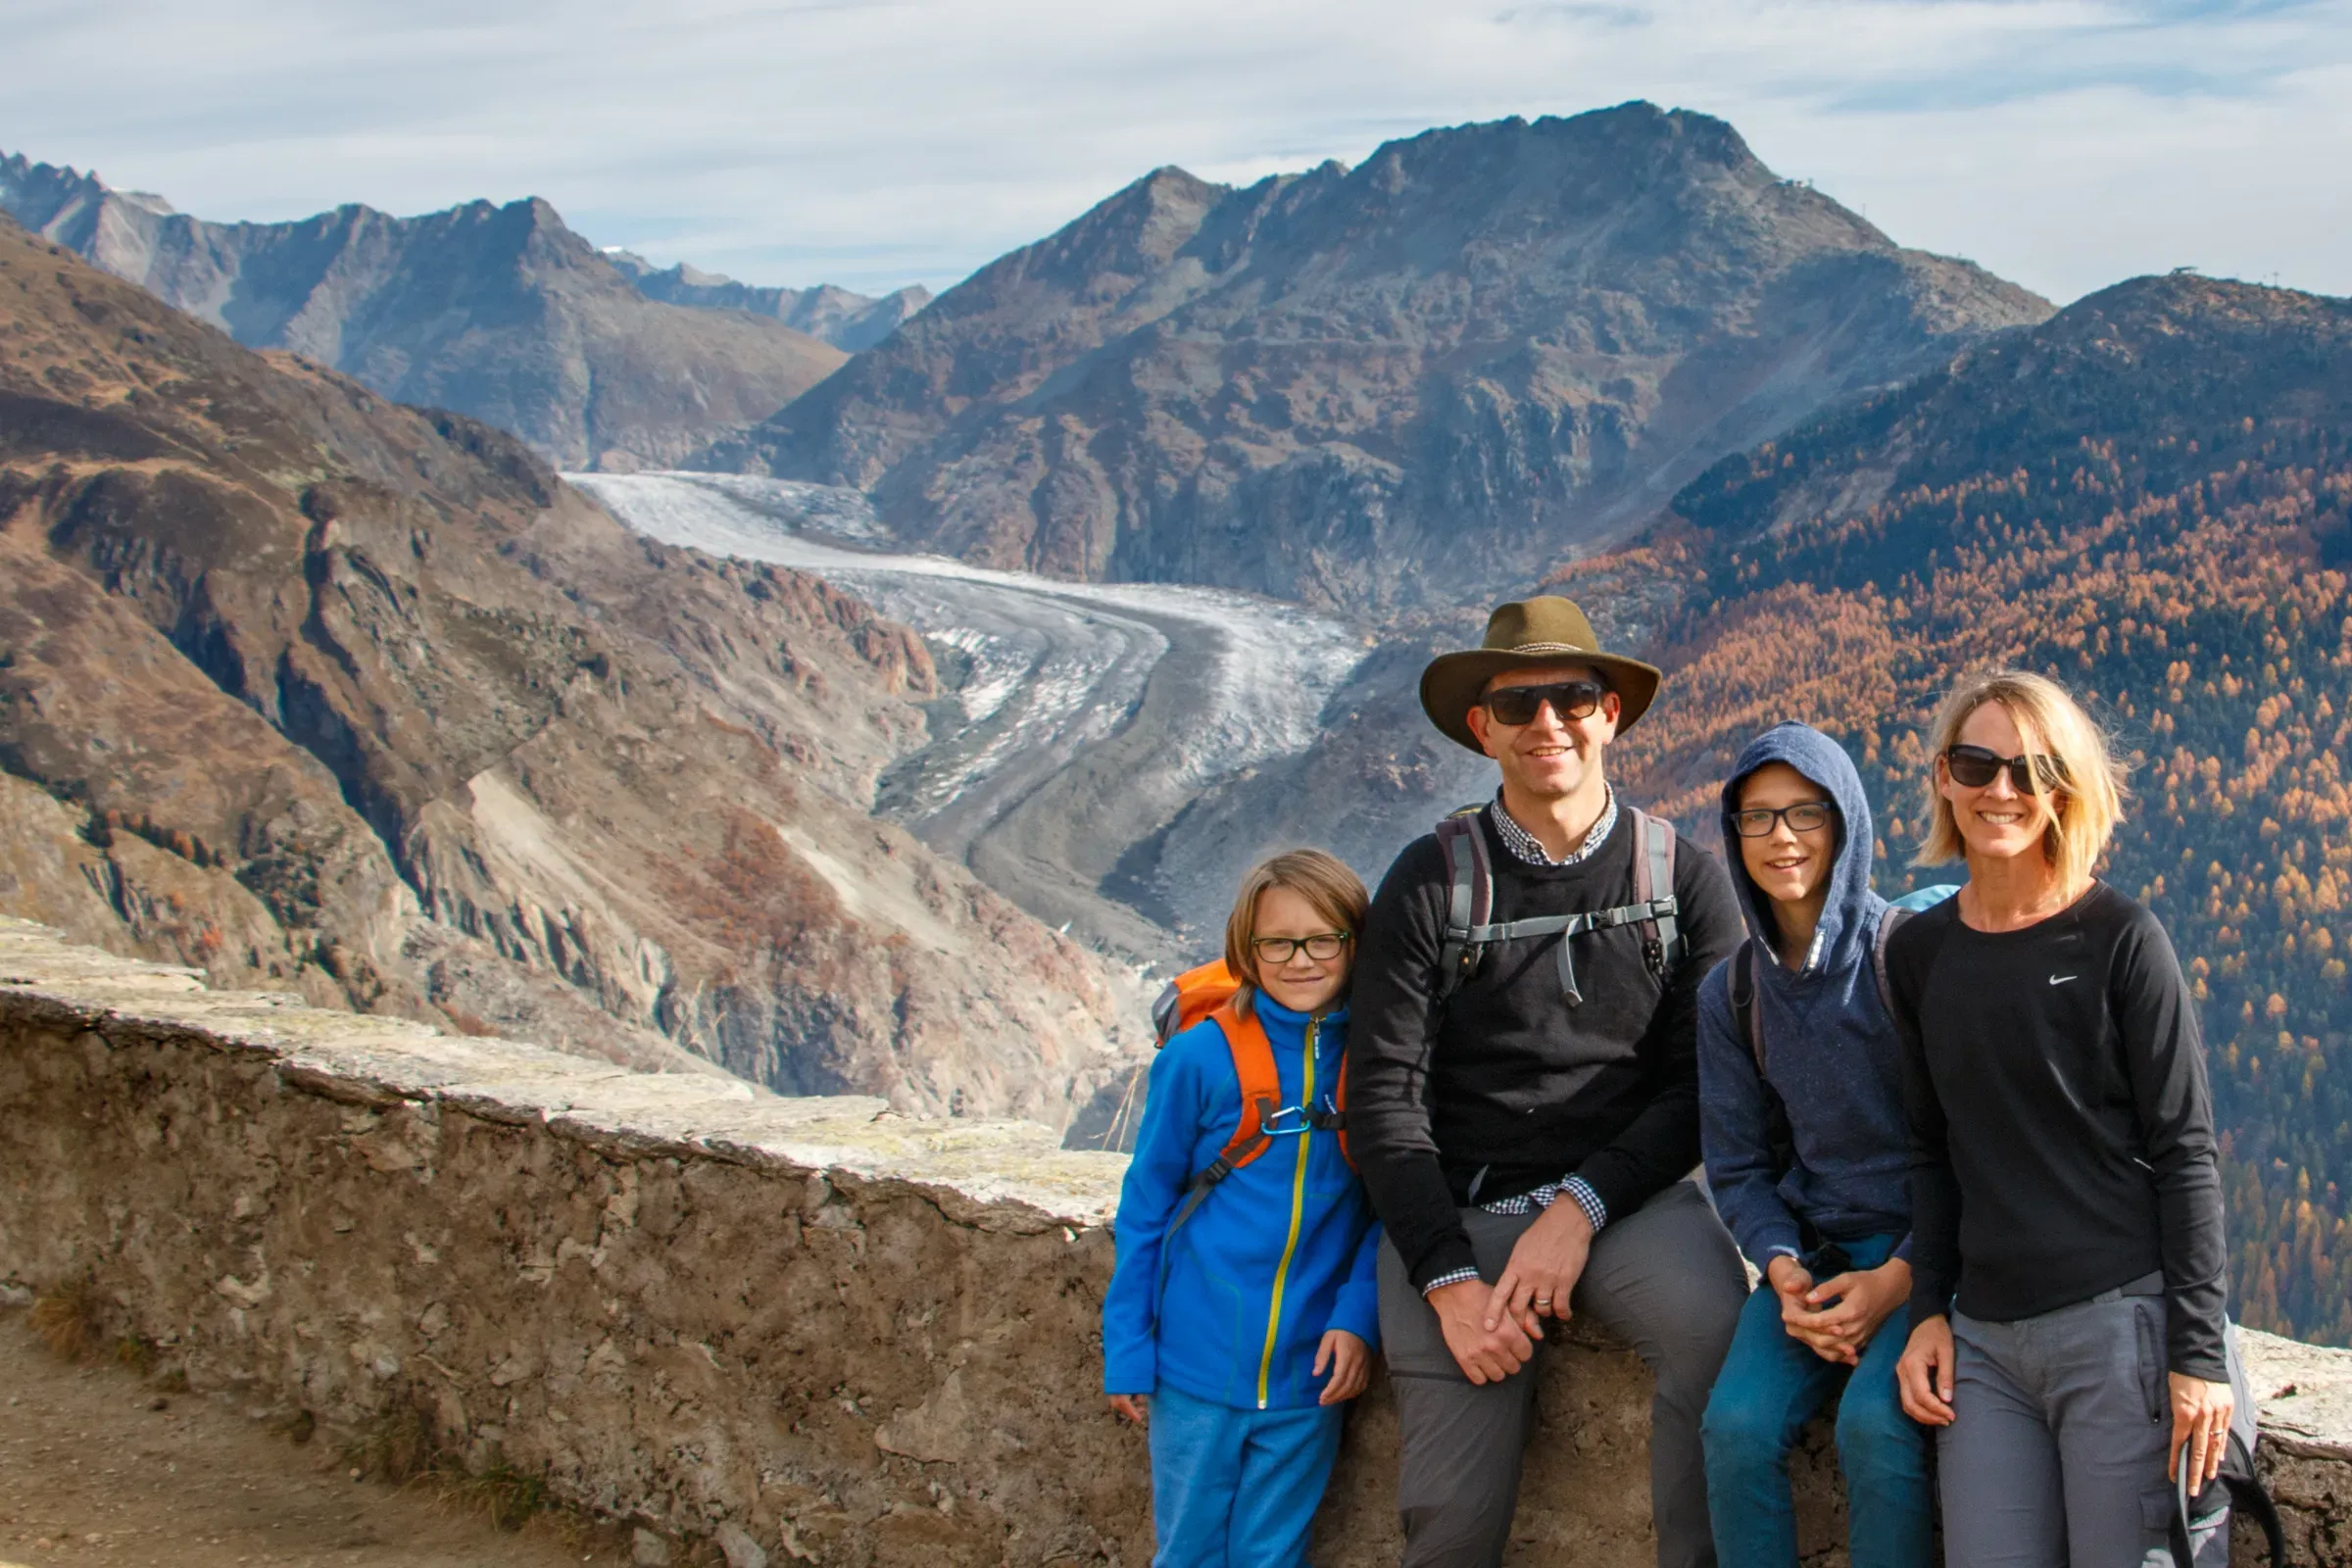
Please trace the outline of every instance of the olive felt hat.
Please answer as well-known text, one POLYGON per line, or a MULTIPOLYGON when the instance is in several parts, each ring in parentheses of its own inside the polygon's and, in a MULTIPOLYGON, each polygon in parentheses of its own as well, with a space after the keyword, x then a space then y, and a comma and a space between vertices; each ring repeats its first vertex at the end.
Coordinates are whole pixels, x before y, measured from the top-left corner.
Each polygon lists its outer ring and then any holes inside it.
POLYGON ((1657 668, 1642 662, 1601 651, 1585 613, 1575 602, 1550 595, 1501 605, 1492 612, 1481 648, 1441 655, 1426 667, 1419 687, 1424 711, 1442 732, 1472 752, 1485 753, 1467 724, 1467 714, 1494 675, 1513 668, 1551 663, 1579 663, 1593 667, 1620 699, 1619 733, 1632 726, 1649 707, 1663 675, 1657 668))

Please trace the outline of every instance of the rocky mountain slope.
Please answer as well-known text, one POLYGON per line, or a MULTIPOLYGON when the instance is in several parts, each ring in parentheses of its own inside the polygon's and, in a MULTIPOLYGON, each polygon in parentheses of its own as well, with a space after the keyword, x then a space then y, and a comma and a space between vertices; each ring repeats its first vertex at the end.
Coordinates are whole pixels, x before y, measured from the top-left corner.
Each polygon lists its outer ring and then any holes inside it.
POLYGON ((275 984, 335 1004, 382 1010, 674 1068, 711 1061, 782 1090, 878 1092, 908 1107, 1026 1115, 1057 1124, 1117 1070, 1132 982, 866 811, 883 768, 922 740, 935 672, 922 642, 858 602, 791 570, 710 559, 630 534, 505 435, 460 416, 402 408, 302 359, 257 354, 0 220, 0 906, 122 951, 197 964, 223 985, 275 984))
POLYGON ((2037 328, 1980 346, 1950 368, 1726 461, 1687 487, 1658 524, 1627 549, 1566 567, 1558 582, 1588 602, 1632 608, 1670 676, 1659 704, 1612 759, 1628 791, 1703 831, 1719 780, 1745 738, 1781 716, 1805 717, 1844 737, 1880 811, 1885 888, 1947 875, 1905 865, 1921 832, 1922 729, 1936 696, 1964 669, 1996 662, 2047 670, 2087 698, 2132 759, 2132 800, 2104 874, 2161 914, 2199 996, 2223 1129, 2237 1309, 2250 1323, 2331 1343, 2352 1343, 2352 791, 2342 762, 2352 736, 2352 302, 2179 275, 2135 280, 2082 300, 2037 328))
POLYGON ((159 197, 114 191, 95 176, 16 157, 0 158, 0 213, 253 347, 284 349, 350 375, 391 400, 462 412, 518 435, 551 463, 619 468, 667 464, 722 434, 764 418, 844 363, 843 350, 767 317, 658 304, 537 199, 497 206, 482 201, 419 218, 398 219, 356 204, 295 222, 219 224, 176 214, 159 197))
POLYGON ((607 250, 605 256, 649 298, 665 303, 703 309, 744 311, 773 318, 853 354, 873 347, 931 301, 930 290, 916 284, 875 299, 828 284, 803 289, 746 284, 682 263, 662 270, 626 250, 607 250))
POLYGON ((1352 172, 1334 164, 1236 190, 1164 168, 1050 237, 997 261, 943 296, 892 337, 741 440, 722 441, 695 465, 866 488, 903 542, 983 564, 1074 578, 1193 581, 1342 606, 1449 605, 1527 576, 1535 563, 1597 546, 1637 525, 1701 468, 1860 390, 1932 369, 1984 334, 2044 318, 2048 305, 1968 264, 1904 250, 1833 201, 1770 172, 1721 121, 1638 103, 1566 120, 1511 121, 1441 130, 1384 146, 1352 172))

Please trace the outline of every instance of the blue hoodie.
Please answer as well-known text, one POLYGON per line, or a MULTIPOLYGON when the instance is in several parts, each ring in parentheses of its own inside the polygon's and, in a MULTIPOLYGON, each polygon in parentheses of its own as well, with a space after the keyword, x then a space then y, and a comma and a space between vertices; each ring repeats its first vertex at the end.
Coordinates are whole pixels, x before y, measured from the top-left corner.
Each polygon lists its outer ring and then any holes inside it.
MULTIPOLYGON (((1298 1408, 1316 1405, 1324 1384, 1311 1372, 1320 1341, 1328 1330, 1345 1330, 1379 1348, 1375 1265, 1381 1231, 1335 1133, 1318 1130, 1280 1139, 1210 1191, 1170 1242, 1166 1233, 1192 1177, 1215 1160, 1240 1122, 1240 1083, 1220 1026, 1204 1020, 1171 1039, 1152 1066, 1146 1108, 1115 1219, 1116 1262, 1102 1310, 1106 1394, 1151 1395, 1161 1383, 1201 1399, 1237 1408, 1298 1408)), ((1309 1101, 1307 1040, 1313 1038, 1311 1102, 1320 1106, 1336 1085, 1345 1054, 1346 1009, 1311 1020, 1257 994, 1252 1003, 1271 1044, 1286 1107, 1309 1101)))
POLYGON ((1699 1002, 1698 1054, 1704 1166, 1718 1210, 1747 1258, 1762 1266, 1774 1253, 1801 1254, 1800 1218, 1833 1240, 1900 1234, 1909 1251, 1908 1130, 1901 1093, 1899 1038, 1881 1001, 1872 962, 1875 940, 1889 905, 1871 889, 1874 826, 1857 772, 1842 748, 1818 730, 1790 721, 1768 730, 1747 746, 1722 792, 1722 829, 1730 869, 1756 956, 1756 1014, 1765 1040, 1769 1081, 1788 1112, 1795 1161, 1786 1172, 1775 1169, 1768 1140, 1768 1102, 1749 1042, 1739 1029, 1729 1002, 1734 957, 1719 963, 1702 984, 1699 1002), (1783 761, 1821 787, 1839 808, 1842 827, 1829 893, 1809 955, 1796 972, 1782 965, 1772 944, 1777 931, 1769 901, 1746 872, 1732 822, 1741 785, 1757 768, 1783 761))

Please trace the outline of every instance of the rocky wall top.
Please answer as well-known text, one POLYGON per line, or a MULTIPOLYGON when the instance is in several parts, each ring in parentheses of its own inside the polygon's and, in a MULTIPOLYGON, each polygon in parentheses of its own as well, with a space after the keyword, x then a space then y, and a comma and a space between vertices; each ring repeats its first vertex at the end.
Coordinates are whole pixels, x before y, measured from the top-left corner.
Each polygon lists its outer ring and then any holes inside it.
POLYGON ((1125 1156, 1062 1150, 1054 1131, 1035 1123, 907 1117, 872 1097, 786 1098, 727 1077, 632 1071, 499 1038, 449 1035, 416 1023, 311 1007, 289 993, 210 991, 193 969, 142 962, 65 943, 43 926, 0 914, 0 1029, 18 1021, 76 1019, 143 1033, 184 1031, 219 1049, 257 1054, 288 1083, 348 1103, 438 1101, 504 1120, 532 1119, 621 1149, 909 1184, 965 1224, 1020 1232, 1106 1224, 1115 1210, 1125 1156))

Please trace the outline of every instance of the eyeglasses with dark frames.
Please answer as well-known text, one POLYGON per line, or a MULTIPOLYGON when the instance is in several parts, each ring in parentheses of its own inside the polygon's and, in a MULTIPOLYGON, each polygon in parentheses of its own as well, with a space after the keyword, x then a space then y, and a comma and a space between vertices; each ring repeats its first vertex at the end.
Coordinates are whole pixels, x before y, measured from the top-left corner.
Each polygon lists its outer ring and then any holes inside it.
POLYGON ((1301 950, 1314 961, 1330 961, 1340 956, 1350 937, 1346 932, 1325 932, 1298 938, 1259 937, 1251 940, 1251 949, 1259 964, 1279 967, 1288 963, 1301 950))
POLYGON ((1775 808, 1758 808, 1741 809, 1733 815, 1735 832, 1742 838, 1762 838, 1770 835, 1778 822, 1785 821, 1791 831, 1799 834, 1817 831, 1831 823, 1837 815, 1836 804, 1828 801, 1809 801, 1775 808))
POLYGON ((1515 727, 1532 723, 1547 702, 1561 722, 1572 722, 1589 716, 1598 709, 1607 689, 1592 681, 1577 680, 1534 685, 1504 687, 1486 693, 1479 701, 1496 722, 1515 727))
POLYGON ((1954 782, 1969 788, 1987 788, 2005 768, 2017 793, 2035 794, 2067 789, 2070 779, 2063 760, 2052 756, 2030 754, 2005 759, 1990 749, 1971 744, 1953 744, 1944 753, 1947 771, 1954 782))

